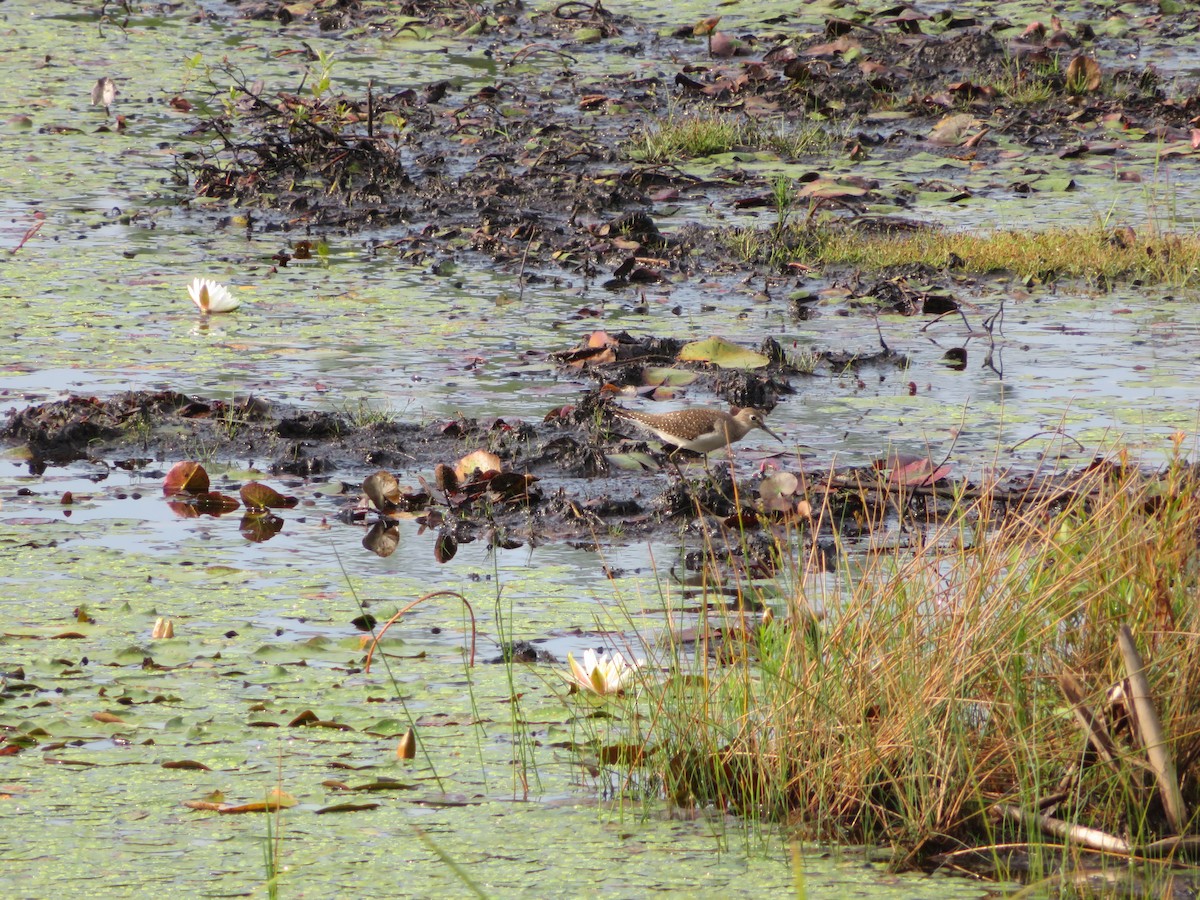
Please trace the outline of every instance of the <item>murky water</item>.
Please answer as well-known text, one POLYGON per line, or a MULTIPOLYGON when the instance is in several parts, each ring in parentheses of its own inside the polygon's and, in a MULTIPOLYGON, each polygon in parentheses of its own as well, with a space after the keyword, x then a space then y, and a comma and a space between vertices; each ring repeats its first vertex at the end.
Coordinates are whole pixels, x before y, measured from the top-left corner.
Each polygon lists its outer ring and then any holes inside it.
MULTIPOLYGON (((235 517, 178 519, 162 501, 157 480, 82 463, 34 477, 14 458, 0 460, 0 673, 25 670, 0 705, 6 735, 32 734, 34 747, 0 766, 0 854, 16 894, 148 895, 152 890, 234 892, 262 887, 262 819, 195 812, 181 805, 217 790, 247 802, 280 785, 301 803, 283 817, 287 893, 462 895, 465 885, 446 860, 496 896, 639 895, 661 887, 707 896, 799 890, 818 896, 979 896, 968 881, 885 877, 856 858, 806 851, 799 874, 776 838, 760 844, 729 820, 676 821, 656 800, 611 802, 563 743, 601 734, 607 726, 565 693, 549 667, 463 666, 468 624, 453 601, 418 607, 392 634, 393 672, 426 741, 429 766, 397 762, 394 743, 407 726, 381 673, 360 673, 361 648, 351 622, 365 607, 378 615, 439 587, 462 591, 478 608, 481 658, 497 655, 500 641, 531 639, 558 656, 590 646, 623 645, 673 589, 653 571, 675 548, 613 547, 600 554, 561 545, 507 551, 466 544, 449 566, 434 562, 430 537, 403 522, 400 551, 384 561, 360 549, 361 531, 333 518, 344 503, 332 481, 276 485, 303 500, 268 544, 243 541, 235 517), (346 792, 380 774, 411 783, 412 791, 346 792), (380 802, 373 810, 317 817, 315 810, 346 799, 380 802), (351 731, 287 726, 305 708, 351 731), (148 640, 157 615, 176 620, 174 641, 148 640), (208 771, 162 767, 185 756, 206 763, 208 771), (604 564, 629 573, 611 583, 604 564)), ((547 351, 569 347, 594 328, 754 342, 769 333, 787 347, 874 352, 882 339, 911 358, 909 367, 801 379, 770 420, 816 464, 863 462, 894 448, 948 452, 958 472, 983 468, 999 448, 1032 465, 1048 449, 1124 442, 1150 458, 1168 451, 1171 432, 1197 433, 1200 385, 1193 377, 1200 315, 1193 291, 1025 292, 1003 283, 960 286, 969 311, 918 330, 913 320, 885 317, 875 329, 831 303, 811 322, 789 320, 781 284, 769 303, 729 276, 649 289, 649 313, 634 312, 635 297, 568 274, 520 292, 513 274, 468 257, 445 275, 376 246, 394 235, 322 234, 328 253, 275 270, 270 260, 293 236, 250 228, 238 212, 180 208, 169 168, 193 121, 165 101, 195 88, 204 65, 226 56, 276 89, 301 82, 295 39, 270 24, 226 20, 220 3, 103 26, 80 4, 16 2, 2 6, 0 75, 6 100, 0 131, 0 411, 64 395, 164 387, 219 398, 252 394, 326 410, 368 403, 412 422, 453 414, 538 418, 585 386, 554 368, 547 351), (244 302, 238 313, 205 323, 195 315, 184 286, 197 274, 227 281, 244 302), (117 78, 125 130, 87 99, 96 77, 117 78), (948 348, 967 346, 968 368, 956 373, 939 362, 948 348), (1004 303, 1003 325, 990 337, 977 330, 1004 303), (207 8, 220 17, 198 24, 187 17, 207 8)), ((485 84, 499 76, 488 45, 305 34, 314 48, 336 53, 335 84, 408 86, 446 77, 485 84)), ((1107 215, 1112 208, 1141 225, 1162 211, 1162 191, 1113 181, 1104 172, 1078 172, 1081 189, 1032 202, 991 202, 985 188, 968 205, 920 205, 916 212, 961 227, 1013 226, 1107 215)), ((1129 161, 1188 209, 1198 182, 1186 168, 1156 169, 1151 147, 1129 161)), ((602 55, 580 54, 581 71, 602 73, 610 63, 602 55)), ((662 22, 694 14, 682 5, 662 22)))

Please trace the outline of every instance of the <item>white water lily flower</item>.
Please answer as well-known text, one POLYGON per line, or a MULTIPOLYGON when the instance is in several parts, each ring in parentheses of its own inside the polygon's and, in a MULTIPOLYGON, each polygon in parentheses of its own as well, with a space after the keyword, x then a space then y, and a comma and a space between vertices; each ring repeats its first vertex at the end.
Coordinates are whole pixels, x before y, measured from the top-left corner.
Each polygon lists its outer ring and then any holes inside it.
POLYGON ((567 680, 582 689, 600 695, 614 694, 621 690, 629 680, 633 678, 644 662, 640 660, 631 663, 618 651, 614 651, 610 654, 598 656, 593 649, 585 650, 582 665, 569 652, 567 658, 570 668, 570 673, 560 673, 567 680))
POLYGON ((194 278, 188 289, 189 295, 203 314, 228 312, 240 306, 240 301, 232 296, 227 287, 220 283, 206 278, 194 278))

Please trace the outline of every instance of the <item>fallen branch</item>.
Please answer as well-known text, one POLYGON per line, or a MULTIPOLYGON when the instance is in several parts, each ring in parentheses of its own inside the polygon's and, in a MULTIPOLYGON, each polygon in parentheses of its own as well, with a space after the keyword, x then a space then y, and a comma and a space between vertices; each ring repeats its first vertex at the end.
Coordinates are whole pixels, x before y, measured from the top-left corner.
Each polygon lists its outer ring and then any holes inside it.
POLYGON ((1057 837, 1065 838, 1078 845, 1098 851, 1128 855, 1131 848, 1127 841, 1108 833, 1078 825, 1047 815, 1028 812, 1010 804, 996 804, 993 808, 1005 818, 1019 823, 1031 830, 1038 830, 1057 837))

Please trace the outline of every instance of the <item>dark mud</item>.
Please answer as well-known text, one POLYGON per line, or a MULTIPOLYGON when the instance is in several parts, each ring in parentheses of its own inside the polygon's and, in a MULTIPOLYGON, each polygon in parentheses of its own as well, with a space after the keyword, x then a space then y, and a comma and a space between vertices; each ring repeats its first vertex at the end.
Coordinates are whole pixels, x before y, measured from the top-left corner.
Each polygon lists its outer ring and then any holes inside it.
MULTIPOLYGON (((949 468, 930 460, 882 460, 868 467, 805 471, 788 452, 735 461, 709 460, 649 443, 613 416, 610 388, 585 391, 577 405, 552 409, 541 423, 460 418, 423 424, 391 422, 356 423, 346 416, 296 409, 254 398, 228 403, 169 392, 130 392, 105 399, 78 396, 12 411, 0 430, 0 442, 13 447, 34 474, 80 459, 157 478, 183 460, 212 459, 243 462, 278 475, 341 480, 344 497, 329 514, 349 525, 373 525, 363 544, 381 556, 394 549, 393 516, 414 517, 434 534, 439 561, 452 559, 458 545, 482 539, 504 549, 559 541, 589 547, 644 540, 682 541, 699 549, 685 558, 681 580, 711 564, 713 535, 724 535, 724 562, 753 577, 772 575, 782 560, 781 538, 800 534, 817 559, 834 559, 835 532, 850 539, 897 521, 917 528, 943 516, 962 498, 986 494, 1001 508, 1017 508, 1052 491, 1071 496, 1073 476, 1052 481, 1014 473, 1001 484, 984 486, 950 481, 949 468), (365 480, 395 472, 393 499, 369 503, 365 480), (461 460, 478 456, 496 460, 495 467, 468 465, 463 475, 461 460)), ((789 384, 785 366, 774 366, 772 372, 734 378, 730 392, 768 398, 789 384)), ((224 513, 207 507, 216 495, 202 494, 197 513, 224 513)), ((641 363, 613 363, 608 368, 614 376, 641 363)))
MULTIPOLYGON (((761 33, 740 33, 727 58, 711 59, 687 22, 665 35, 660 24, 612 14, 600 4, 564 3, 547 13, 521 5, 399 4, 387 9, 347 2, 297 19, 281 4, 252 4, 241 14, 277 20, 282 33, 297 40, 316 32, 373 30, 400 34, 416 26, 462 33, 464 51, 495 58, 494 78, 481 88, 441 79, 414 85, 374 85, 362 95, 286 93, 252 81, 231 66, 214 72, 211 96, 197 96, 197 111, 232 90, 238 101, 222 115, 197 115, 194 149, 180 157, 179 180, 196 195, 259 211, 249 227, 302 233, 386 228, 403 236, 373 243, 415 264, 478 253, 532 281, 562 271, 600 279, 617 292, 697 274, 748 270, 764 277, 782 277, 778 241, 800 259, 808 241, 804 227, 775 236, 774 261, 747 261, 731 249, 727 227, 698 221, 679 223, 665 236, 659 222, 682 202, 694 201, 716 211, 771 204, 768 180, 735 169, 704 179, 683 173, 672 161, 638 162, 630 144, 646 126, 690 113, 725 114, 743 121, 806 121, 815 113, 828 124, 828 144, 815 152, 783 162, 811 161, 814 180, 828 156, 903 158, 919 150, 990 167, 1003 153, 985 134, 1002 135, 1029 149, 1052 154, 1083 153, 1078 121, 1115 121, 1161 140, 1187 140, 1200 96, 1162 83, 1151 66, 1104 72, 1110 90, 1086 93, 1071 61, 1088 54, 1123 50, 1118 41, 1099 39, 1086 20, 1052 29, 1034 22, 1019 39, 1002 43, 992 33, 1013 24, 941 12, 934 22, 910 9, 903 16, 846 9, 850 18, 829 18, 823 35, 798 41, 783 15, 761 33), (965 112, 987 124, 978 141, 941 143, 928 137, 935 122, 952 112, 965 112), (1044 102, 1015 105, 997 84, 1036 77, 1049 91, 1044 102), (574 62, 601 59, 608 75, 580 75, 574 62), (905 113, 902 123, 875 124, 871 112, 905 113)), ((812 197, 809 215, 821 208, 825 227, 885 229, 924 227, 899 215, 866 216, 864 202, 884 199, 870 180, 859 179, 860 197, 812 197)), ((885 198, 892 207, 909 205, 902 192, 885 198)), ((293 254, 281 251, 275 263, 286 265, 293 254)))

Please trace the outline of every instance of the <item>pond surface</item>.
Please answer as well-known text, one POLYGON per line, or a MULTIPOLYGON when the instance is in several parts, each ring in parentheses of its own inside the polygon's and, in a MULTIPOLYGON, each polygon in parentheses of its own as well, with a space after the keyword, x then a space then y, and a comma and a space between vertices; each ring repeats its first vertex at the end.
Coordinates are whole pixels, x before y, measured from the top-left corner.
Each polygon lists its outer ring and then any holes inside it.
MULTIPOLYGON (((24 749, 0 761, 0 849, 11 894, 145 896, 156 890, 223 896, 264 890, 266 816, 204 813, 183 805, 221 791, 227 801, 250 804, 279 788, 299 801, 280 818, 284 894, 464 896, 469 881, 488 896, 639 896, 651 892, 973 897, 985 891, 967 880, 889 875, 854 852, 788 846, 782 837, 718 815, 685 820, 645 785, 643 795, 611 784, 603 769, 581 763, 576 747, 620 732, 604 706, 567 694, 557 671, 568 652, 610 645, 652 655, 635 634, 653 635, 678 603, 666 572, 679 547, 611 546, 599 553, 558 544, 508 550, 466 545, 448 565, 435 563, 430 536, 402 522, 399 551, 383 560, 362 550, 363 530, 336 518, 346 503, 340 480, 356 484, 371 468, 308 480, 266 479, 301 500, 270 543, 244 541, 234 518, 178 518, 160 496, 168 458, 135 475, 96 461, 30 473, 22 457, 0 458, 0 729, 24 749), (439 588, 464 593, 478 616, 480 665, 464 665, 469 626, 453 600, 419 605, 384 641, 391 671, 363 672, 361 635, 350 622, 367 609, 382 619, 411 600, 439 588), (510 640, 528 640, 555 655, 560 665, 488 664, 510 640), (396 744, 413 721, 421 740, 416 761, 397 760, 396 744), (150 640, 158 616, 174 620, 175 638, 150 640), (372 807, 318 815, 342 802, 372 807)), ((416 424, 458 415, 537 420, 590 385, 549 358, 597 329, 693 339, 714 334, 749 345, 769 334, 786 348, 875 353, 881 342, 909 356, 908 369, 817 370, 772 412, 771 423, 813 465, 865 463, 894 449, 949 455, 958 473, 979 473, 997 457, 1034 467, 1062 452, 1072 464, 1119 443, 1152 460, 1170 453, 1173 432, 1197 433, 1200 312, 1192 287, 1043 290, 1004 280, 960 280, 964 316, 935 321, 850 315, 830 293, 816 319, 794 321, 782 299, 792 287, 829 288, 824 277, 771 290, 728 271, 646 289, 645 300, 574 272, 544 270, 545 281, 521 285, 516 272, 465 252, 446 265, 407 262, 389 231, 312 233, 322 252, 278 268, 271 258, 303 236, 256 227, 255 213, 197 202, 173 178, 173 155, 189 148, 195 117, 170 106, 171 97, 198 94, 205 67, 225 57, 273 90, 297 90, 307 70, 298 42, 335 55, 332 79, 343 90, 453 79, 464 91, 497 80, 497 41, 324 34, 235 18, 236 7, 206 2, 103 24, 93 6, 51 1, 0 6, 0 81, 7 101, 0 129, 0 412, 72 394, 168 389, 225 400, 252 394, 317 410, 377 409, 416 424), (186 296, 193 276, 219 278, 244 302, 234 315, 201 319, 186 296), (93 83, 109 75, 121 86, 112 113, 88 103, 93 83), (965 371, 942 365, 947 349, 967 347, 965 371), (987 336, 980 323, 1004 307, 1003 326, 987 336)), ((1139 183, 1055 159, 1077 188, 1014 202, 974 170, 951 179, 975 192, 968 205, 921 200, 908 212, 962 228, 1017 227, 1114 215, 1139 227, 1196 202, 1194 160, 1162 165, 1150 143, 1122 163, 1145 174, 1139 183)), ((576 77, 599 79, 631 58, 579 48, 576 77)), ((1195 47, 1137 51, 1179 78, 1195 67, 1195 47)), ((660 3, 650 24, 662 34, 711 10, 660 3)), ((698 176, 724 166, 751 173, 771 163, 744 156, 689 164, 698 176)), ((264 460, 208 460, 212 473, 240 483, 264 460)), ((724 6, 729 24, 758 30, 775 7, 758 3, 752 12, 724 6)), ((829 8, 788 4, 794 30, 819 29, 829 8)), ((917 157, 878 176, 923 181, 935 164, 917 157)), ((841 155, 824 164, 831 174, 887 168, 882 161, 853 166, 841 155)), ((683 226, 697 208, 684 204, 658 222, 665 232, 683 226)), ((1137 42, 1117 34, 1100 49, 1112 61, 1137 42)), ((1034 5, 1001 4, 1003 14, 1023 25, 1034 5)), ((649 14, 637 3, 604 4, 633 17, 649 14)), ((673 76, 674 64, 636 62, 673 76)))

